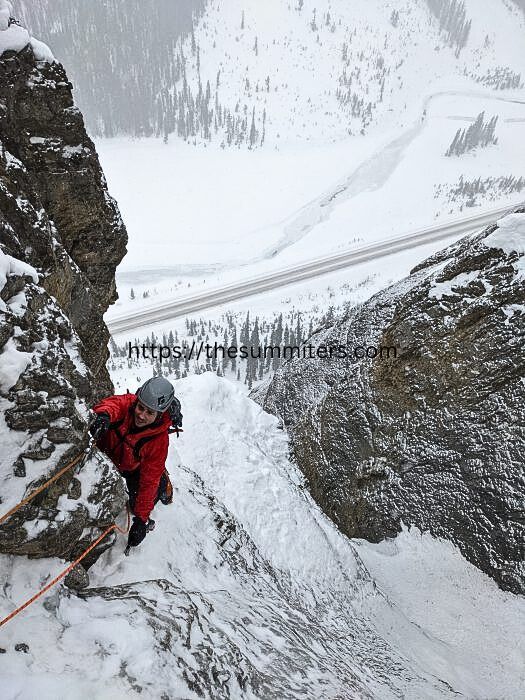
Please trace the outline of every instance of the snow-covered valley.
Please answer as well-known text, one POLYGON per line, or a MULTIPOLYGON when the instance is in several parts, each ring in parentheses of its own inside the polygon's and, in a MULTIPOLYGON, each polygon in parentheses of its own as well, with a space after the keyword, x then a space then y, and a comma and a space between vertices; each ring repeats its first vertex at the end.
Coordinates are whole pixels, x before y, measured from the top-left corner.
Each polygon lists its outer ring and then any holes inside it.
POLYGON ((420 104, 412 125, 403 132, 386 132, 379 137, 349 138, 335 145, 299 145, 254 151, 223 150, 212 145, 199 148, 179 142, 164 144, 158 140, 101 140, 97 145, 110 188, 119 202, 130 236, 129 251, 117 275, 121 297, 114 311, 129 298, 129 290, 135 285, 135 292, 168 290, 177 284, 194 286, 235 280, 240 274, 244 277, 401 234, 476 211, 520 202, 524 197, 519 178, 523 178, 525 113, 525 101, 506 100, 483 91, 472 94, 448 91, 420 104), (481 112, 499 115, 498 144, 453 158, 443 155, 459 127, 467 128, 481 112), (515 176, 518 190, 503 192, 492 186, 472 197, 461 183, 502 179, 506 176, 515 176), (454 187, 465 194, 453 194, 454 187))
POLYGON ((58 585, 0 627, 0 695, 7 700, 158 698, 162 700, 427 700, 523 700, 525 683, 523 560, 518 557, 525 509, 523 433, 523 284, 525 213, 496 218, 483 245, 480 231, 433 242, 350 268, 110 336, 103 320, 163 302, 499 207, 514 210, 525 200, 525 17, 522 0, 357 0, 180 0, 176 13, 170 0, 43 0, 39 3, 0 1, 0 439, 0 622, 60 573, 108 525, 126 521, 123 480, 100 450, 5 522, 1 517, 84 448, 90 407, 107 394, 133 392, 153 374, 170 379, 182 404, 183 432, 171 436, 167 466, 174 488, 173 504, 154 507, 155 529, 125 557, 126 536, 112 534, 84 571, 88 587, 58 585), (340 333, 343 342, 391 342, 390 331, 401 337, 399 362, 310 363, 216 358, 165 361, 137 350, 143 345, 294 346, 340 333), (395 535, 347 536, 334 504, 345 505, 342 483, 359 458, 354 487, 369 496, 392 487, 405 495, 418 477, 434 522, 456 522, 458 537, 441 538, 404 521, 397 506, 371 512, 364 496, 350 515, 373 530, 375 517, 396 520, 395 535), (274 415, 261 409, 267 387, 285 398, 274 415), (464 552, 470 536, 491 561, 464 552), (459 440, 451 429, 462 421, 468 426, 459 440), (417 418, 436 411, 434 427, 417 418), (329 507, 319 496, 325 481, 329 507))

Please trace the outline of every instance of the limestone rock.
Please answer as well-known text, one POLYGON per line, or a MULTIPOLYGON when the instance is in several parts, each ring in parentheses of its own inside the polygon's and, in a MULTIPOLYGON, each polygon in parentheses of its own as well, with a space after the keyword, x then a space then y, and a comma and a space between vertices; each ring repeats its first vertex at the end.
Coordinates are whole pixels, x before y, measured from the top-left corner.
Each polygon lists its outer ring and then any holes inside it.
MULTIPOLYGON (((474 236, 465 238, 417 266, 408 278, 376 295, 325 328, 317 330, 306 343, 346 346, 348 359, 292 360, 283 365, 269 384, 255 394, 264 408, 280 416, 291 434, 294 456, 309 482, 313 497, 346 535, 376 541, 397 535, 404 523, 455 542, 467 559, 494 578, 502 588, 525 594, 525 428, 525 284, 523 247, 503 249, 491 243, 495 225, 474 236), (353 355, 354 346, 396 348, 397 356, 358 360, 353 355)), ((522 207, 515 228, 525 234, 525 212, 522 207)))
POLYGON ((71 590, 83 590, 89 586, 89 575, 85 568, 84 568, 81 563, 75 566, 66 576, 64 579, 64 585, 71 590))
MULTIPOLYGON (((102 316, 116 297, 114 272, 125 252, 127 236, 117 206, 108 193, 95 148, 85 131, 82 115, 73 104, 72 87, 60 63, 38 60, 29 44, 20 51, 9 51, 0 56, 0 313, 0 409, 6 425, 1 428, 3 452, 0 462, 0 516, 65 466, 85 448, 89 407, 113 388, 106 368, 108 333, 102 316)), ((60 556, 73 559, 80 545, 84 547, 123 510, 125 499, 119 476, 104 457, 92 455, 67 472, 0 526, 0 552, 33 556, 60 556)), ((109 536, 90 561, 113 541, 109 536)))

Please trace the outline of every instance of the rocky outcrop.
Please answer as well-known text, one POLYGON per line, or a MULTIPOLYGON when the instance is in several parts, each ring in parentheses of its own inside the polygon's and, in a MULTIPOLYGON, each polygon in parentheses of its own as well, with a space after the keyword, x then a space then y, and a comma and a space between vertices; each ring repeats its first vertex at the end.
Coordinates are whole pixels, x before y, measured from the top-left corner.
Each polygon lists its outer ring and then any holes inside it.
POLYGON ((524 546, 525 538, 525 258, 525 208, 483 231, 465 238, 417 266, 405 280, 378 294, 331 325, 316 331, 305 343, 346 347, 348 359, 290 360, 256 396, 266 410, 281 416, 291 435, 294 457, 308 479, 313 497, 346 535, 376 541, 397 535, 404 522, 456 543, 466 558, 495 579, 502 588, 525 594, 524 546), (353 349, 359 345, 385 349, 374 359, 355 359, 353 349))
MULTIPOLYGON (((93 143, 87 136, 81 115, 72 102, 72 88, 62 66, 53 60, 50 51, 34 40, 20 47, 16 44, 26 31, 1 18, 0 47, 12 46, 0 56, 0 400, 3 452, 0 464, 0 516, 65 465, 86 446, 86 421, 90 405, 113 388, 106 368, 108 333, 102 316, 116 297, 114 277, 115 267, 124 255, 127 236, 116 205, 109 195, 93 143)), ((119 480, 105 460, 91 459, 80 468, 68 471, 48 489, 0 526, 0 552, 45 556, 71 556, 120 511, 125 501, 119 480)))
POLYGON ((19 161, 25 174, 19 177, 28 199, 33 200, 36 211, 29 221, 24 212, 10 211, 10 222, 16 234, 6 239, 6 251, 22 257, 46 274, 43 283, 47 291, 55 297, 83 342, 82 352, 94 376, 98 391, 103 392, 111 386, 106 368, 108 333, 101 316, 116 298, 114 274, 117 265, 125 254, 126 232, 115 203, 108 194, 106 184, 93 143, 86 134, 82 116, 73 103, 72 88, 61 64, 36 61, 32 49, 29 45, 21 51, 4 53, 0 62, 0 108, 2 115, 0 134, 4 150, 19 161), (48 232, 43 235, 44 243, 37 249, 24 250, 25 239, 18 232, 30 233, 42 209, 52 222, 54 237, 62 246, 67 255, 57 251, 48 232))

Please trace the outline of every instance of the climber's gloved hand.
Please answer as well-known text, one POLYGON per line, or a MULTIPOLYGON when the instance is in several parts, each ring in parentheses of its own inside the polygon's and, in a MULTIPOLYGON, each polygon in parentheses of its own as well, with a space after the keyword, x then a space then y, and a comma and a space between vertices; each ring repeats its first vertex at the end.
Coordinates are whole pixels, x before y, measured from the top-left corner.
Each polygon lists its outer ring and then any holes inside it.
POLYGON ((144 539, 146 535, 147 531, 147 526, 139 517, 135 516, 129 532, 128 541, 128 547, 135 547, 139 545, 144 539))
POLYGON ((97 440, 103 436, 107 431, 109 427, 110 423, 110 419, 109 415, 105 413, 100 413, 102 414, 98 414, 93 422, 89 427, 89 431, 95 440, 97 440))

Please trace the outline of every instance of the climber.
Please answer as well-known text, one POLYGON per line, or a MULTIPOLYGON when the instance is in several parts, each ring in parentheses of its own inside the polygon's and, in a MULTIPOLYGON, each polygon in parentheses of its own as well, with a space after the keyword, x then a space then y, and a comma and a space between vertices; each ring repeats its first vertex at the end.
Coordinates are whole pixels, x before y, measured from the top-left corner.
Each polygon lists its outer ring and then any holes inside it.
POLYGON ((126 481, 130 507, 134 517, 129 533, 128 548, 138 546, 155 524, 149 517, 155 503, 159 500, 166 505, 172 502, 172 487, 165 466, 168 451, 169 433, 172 425, 181 424, 180 404, 174 395, 174 388, 168 380, 162 377, 155 377, 146 381, 135 394, 114 395, 106 398, 93 407, 96 417, 89 429, 99 448, 108 455, 126 481))

